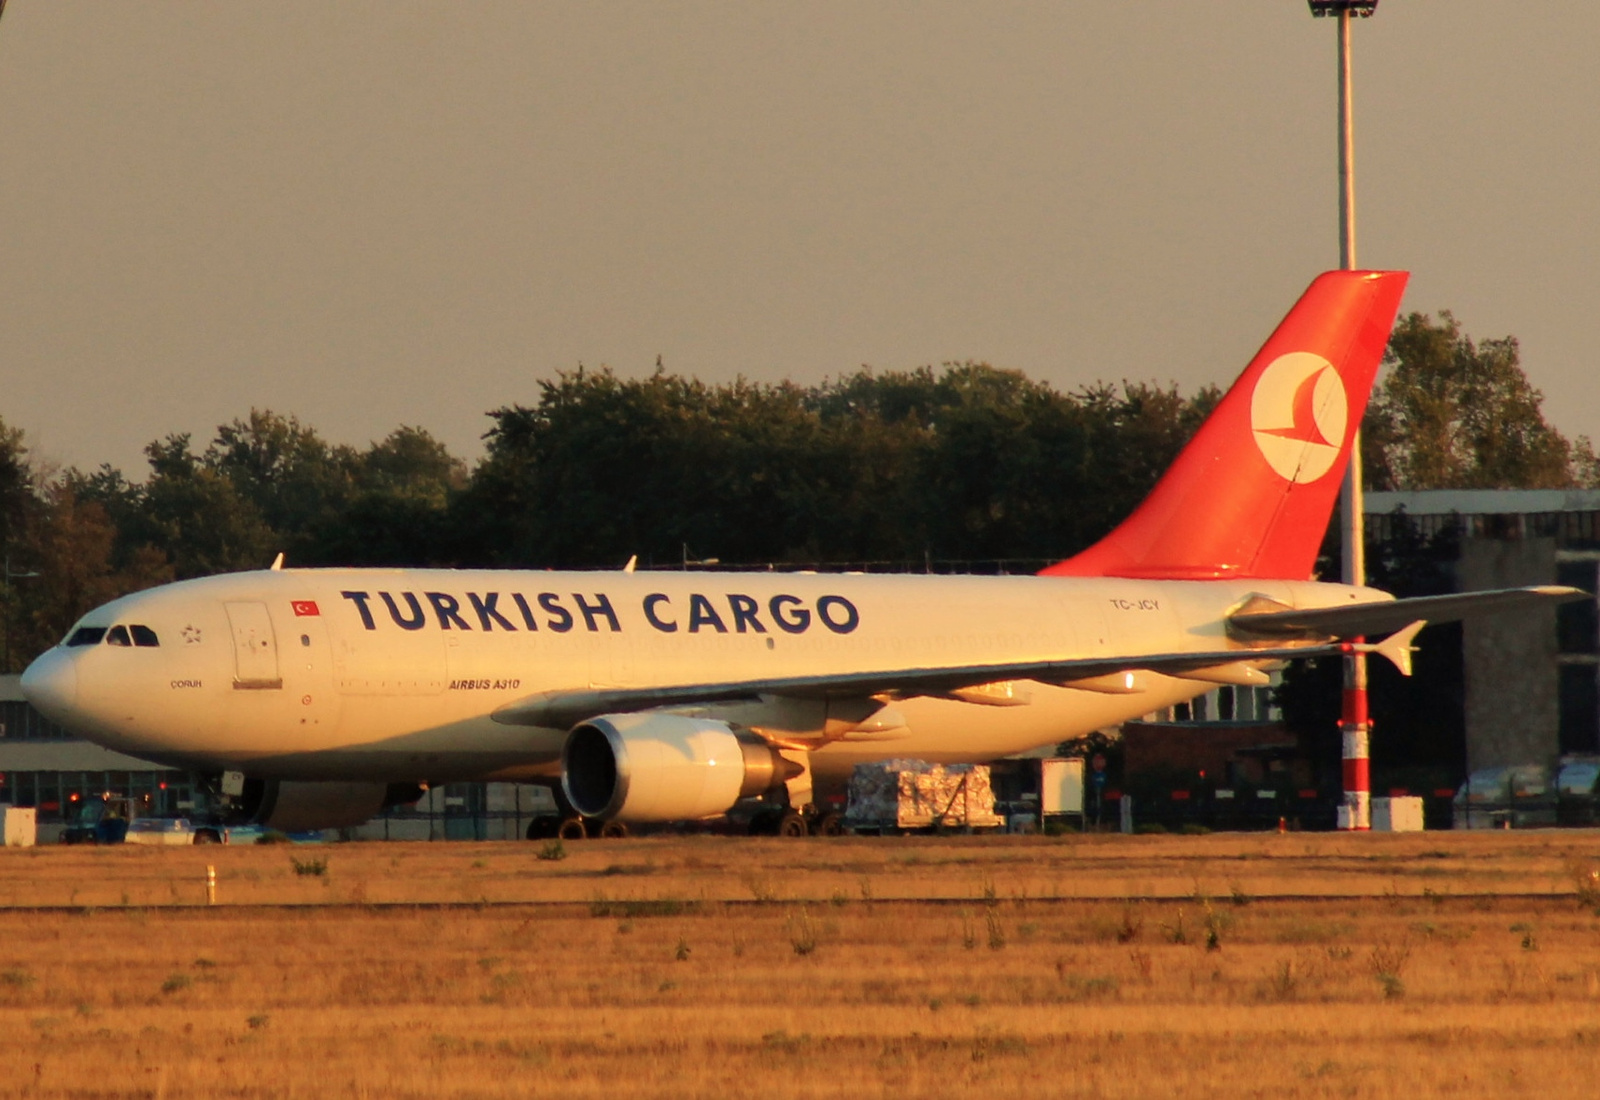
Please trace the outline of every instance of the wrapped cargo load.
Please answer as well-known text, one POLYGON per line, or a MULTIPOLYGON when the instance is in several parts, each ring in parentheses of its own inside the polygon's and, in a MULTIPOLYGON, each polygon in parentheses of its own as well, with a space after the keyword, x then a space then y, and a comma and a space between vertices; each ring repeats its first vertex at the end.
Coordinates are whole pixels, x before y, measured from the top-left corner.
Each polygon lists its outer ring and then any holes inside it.
POLYGON ((995 813, 989 766, 971 764, 943 765, 917 760, 897 759, 855 765, 850 779, 844 825, 858 829, 914 829, 944 827, 997 828, 1004 823, 995 813))

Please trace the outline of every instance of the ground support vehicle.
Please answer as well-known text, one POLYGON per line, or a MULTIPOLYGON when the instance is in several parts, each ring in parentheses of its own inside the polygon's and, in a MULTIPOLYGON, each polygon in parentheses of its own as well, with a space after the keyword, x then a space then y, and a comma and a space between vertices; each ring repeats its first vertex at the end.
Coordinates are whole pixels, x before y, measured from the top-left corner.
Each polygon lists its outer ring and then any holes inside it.
POLYGON ((62 844, 113 844, 123 842, 135 814, 132 800, 126 798, 106 797, 84 801, 79 809, 74 822, 61 831, 59 839, 62 844))

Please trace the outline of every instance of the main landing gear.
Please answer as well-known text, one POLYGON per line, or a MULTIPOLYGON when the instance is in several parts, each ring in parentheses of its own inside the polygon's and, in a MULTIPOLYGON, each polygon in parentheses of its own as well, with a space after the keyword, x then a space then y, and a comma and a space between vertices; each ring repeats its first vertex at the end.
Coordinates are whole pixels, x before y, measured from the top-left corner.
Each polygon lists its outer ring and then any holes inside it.
POLYGON ((631 833, 626 823, 615 821, 599 821, 574 814, 563 817, 547 817, 537 818, 530 822, 525 832, 526 838, 530 840, 546 839, 581 840, 589 838, 610 839, 621 839, 629 837, 631 833))
POLYGON ((629 826, 619 821, 601 821, 582 816, 570 805, 560 785, 549 787, 556 805, 557 815, 534 818, 528 825, 525 834, 528 840, 554 839, 574 841, 595 837, 602 839, 620 839, 630 836, 629 826))
POLYGON ((770 813, 752 819, 749 828, 750 834, 795 838, 810 836, 830 837, 843 835, 842 815, 835 811, 818 812, 814 806, 807 806, 804 810, 784 809, 780 812, 770 813))

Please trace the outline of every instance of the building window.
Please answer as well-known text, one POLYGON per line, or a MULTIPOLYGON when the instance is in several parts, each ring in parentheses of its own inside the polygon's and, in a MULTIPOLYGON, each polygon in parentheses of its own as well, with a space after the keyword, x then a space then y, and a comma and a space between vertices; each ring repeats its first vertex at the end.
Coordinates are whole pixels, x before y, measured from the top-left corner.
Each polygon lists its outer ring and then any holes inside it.
POLYGON ((0 701, 0 737, 12 740, 64 740, 70 738, 64 729, 46 719, 24 701, 16 700, 0 701))
POLYGON ((1559 670, 1559 744, 1561 753, 1592 753, 1600 751, 1600 684, 1597 680, 1597 666, 1589 664, 1562 665, 1559 670))
MULTIPOLYGON (((1561 605, 1557 610, 1559 652, 1566 654, 1600 654, 1600 609, 1593 598, 1561 605)), ((1597 564, 1591 561, 1557 563, 1557 583, 1591 592, 1596 592, 1597 564)))

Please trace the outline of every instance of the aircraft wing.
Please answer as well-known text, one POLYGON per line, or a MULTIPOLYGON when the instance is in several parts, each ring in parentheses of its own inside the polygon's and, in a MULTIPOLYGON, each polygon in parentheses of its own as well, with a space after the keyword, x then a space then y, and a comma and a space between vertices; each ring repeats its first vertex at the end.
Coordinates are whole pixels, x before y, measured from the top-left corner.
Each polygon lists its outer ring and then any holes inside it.
POLYGON ((1230 630, 1260 639, 1277 639, 1279 644, 1194 652, 913 668, 637 688, 585 688, 540 693, 500 707, 491 716, 501 724, 562 729, 598 715, 676 706, 758 700, 762 695, 811 699, 940 696, 999 682, 1026 680, 1116 694, 1137 693, 1136 674, 1143 672, 1224 682, 1246 682, 1217 677, 1220 669, 1363 651, 1384 656, 1409 676, 1411 641, 1426 621, 1448 621, 1485 613, 1553 605, 1591 597, 1580 589, 1558 586, 1532 587, 1394 600, 1328 608, 1239 613, 1228 618, 1230 630), (1391 634, 1381 645, 1324 640, 1391 634))
MULTIPOLYGON (((710 703, 756 700, 763 696, 786 696, 798 698, 862 698, 885 695, 902 697, 947 695, 960 690, 1007 681, 1026 680, 1116 694, 1137 693, 1136 674, 1143 671, 1183 677, 1186 673, 1207 673, 1206 679, 1219 668, 1348 653, 1353 647, 1346 644, 1311 645, 1303 644, 1256 648, 1235 648, 1204 652, 1071 659, 877 671, 640 688, 595 688, 545 692, 506 704, 492 713, 493 720, 502 724, 562 729, 601 714, 710 703)), ((1376 645, 1361 647, 1368 651, 1389 654, 1376 645)))
POLYGON ((1432 622, 1453 621, 1483 614, 1552 606, 1593 596, 1579 589, 1563 586, 1533 586, 1528 587, 1400 599, 1326 608, 1236 613, 1228 618, 1229 630, 1260 638, 1340 638, 1387 634, 1420 620, 1432 622))

